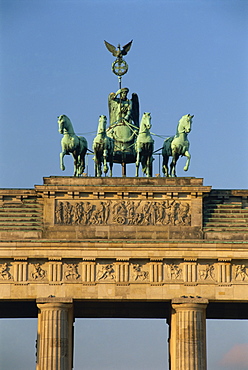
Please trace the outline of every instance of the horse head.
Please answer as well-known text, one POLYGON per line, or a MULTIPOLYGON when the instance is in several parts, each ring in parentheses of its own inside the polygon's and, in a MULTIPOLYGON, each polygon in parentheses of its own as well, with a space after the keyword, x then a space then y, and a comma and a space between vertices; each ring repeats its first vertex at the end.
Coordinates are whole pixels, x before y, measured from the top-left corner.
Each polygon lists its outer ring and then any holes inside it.
POLYGON ((194 115, 191 116, 189 113, 188 115, 184 115, 179 121, 178 128, 178 133, 185 133, 187 134, 191 132, 192 118, 193 120, 194 115))
POLYGON ((66 132, 70 134, 74 134, 74 132, 70 119, 65 115, 61 115, 58 117, 58 121, 59 129, 58 128, 59 133, 64 134, 66 132))
POLYGON ((64 131, 66 120, 69 118, 65 115, 60 115, 58 118, 58 124, 59 128, 58 130, 61 135, 62 133, 63 135, 64 131))
POLYGON ((107 118, 105 115, 100 115, 99 118, 98 130, 98 134, 101 134, 106 132, 107 118))
POLYGON ((140 125, 140 132, 144 132, 145 131, 150 130, 151 126, 151 114, 147 112, 145 112, 142 117, 140 125))

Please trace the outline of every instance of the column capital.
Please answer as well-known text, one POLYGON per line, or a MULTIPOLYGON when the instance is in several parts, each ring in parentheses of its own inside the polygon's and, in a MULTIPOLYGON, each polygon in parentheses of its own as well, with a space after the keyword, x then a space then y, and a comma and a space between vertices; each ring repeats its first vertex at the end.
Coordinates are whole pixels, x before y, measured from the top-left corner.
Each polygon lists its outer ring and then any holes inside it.
POLYGON ((37 306, 38 304, 53 303, 62 303, 60 304, 67 303, 73 303, 73 299, 72 298, 58 297, 45 297, 41 298, 37 298, 36 301, 37 306))
POLYGON ((208 299, 197 296, 196 297, 190 296, 181 296, 183 297, 173 298, 171 301, 172 306, 176 305, 189 304, 201 304, 206 305, 210 302, 209 301, 208 299))

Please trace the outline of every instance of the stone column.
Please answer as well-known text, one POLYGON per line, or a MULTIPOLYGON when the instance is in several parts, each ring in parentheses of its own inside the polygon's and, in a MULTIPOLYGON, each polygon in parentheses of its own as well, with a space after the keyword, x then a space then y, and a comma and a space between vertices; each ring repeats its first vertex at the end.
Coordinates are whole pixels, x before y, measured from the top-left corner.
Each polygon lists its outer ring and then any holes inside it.
POLYGON ((206 308, 208 303, 208 299, 184 297, 184 298, 172 299, 172 310, 170 324, 170 336, 169 341, 170 363, 170 370, 207 370, 206 359, 206 308))
POLYGON ((73 350, 73 308, 72 299, 47 298, 37 300, 37 305, 39 310, 38 315, 37 355, 37 363, 36 370, 72 370, 73 350))

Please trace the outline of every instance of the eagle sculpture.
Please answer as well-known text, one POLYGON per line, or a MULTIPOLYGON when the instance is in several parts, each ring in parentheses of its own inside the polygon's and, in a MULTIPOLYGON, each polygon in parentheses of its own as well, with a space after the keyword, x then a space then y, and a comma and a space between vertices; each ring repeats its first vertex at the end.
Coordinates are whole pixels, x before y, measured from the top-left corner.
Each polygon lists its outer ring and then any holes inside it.
POLYGON ((121 59, 123 57, 121 56, 127 55, 127 54, 131 47, 132 43, 133 40, 132 40, 128 43, 122 47, 122 51, 119 43, 117 48, 106 41, 104 40, 105 45, 106 47, 112 54, 114 56, 121 59))

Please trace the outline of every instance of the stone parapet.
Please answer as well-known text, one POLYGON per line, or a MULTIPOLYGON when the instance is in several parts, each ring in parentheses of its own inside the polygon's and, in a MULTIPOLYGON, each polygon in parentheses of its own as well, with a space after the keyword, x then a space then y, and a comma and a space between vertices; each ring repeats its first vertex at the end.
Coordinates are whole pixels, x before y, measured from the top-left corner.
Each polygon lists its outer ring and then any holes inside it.
MULTIPOLYGON (((149 177, 151 178, 143 177, 85 177, 53 176, 43 178, 44 186, 109 186, 128 186, 145 186, 149 185, 154 187, 155 186, 185 186, 194 186, 198 187, 203 185, 203 178, 187 177, 149 177)), ((39 184, 34 187, 39 189, 39 184)))
POLYGON ((44 185, 35 187, 38 195, 42 197, 44 206, 43 229, 43 237, 54 239, 59 237, 63 239, 133 239, 137 240, 146 239, 202 239, 202 199, 204 194, 210 192, 211 188, 203 185, 203 180, 194 178, 85 178, 51 177, 44 179, 44 185))

